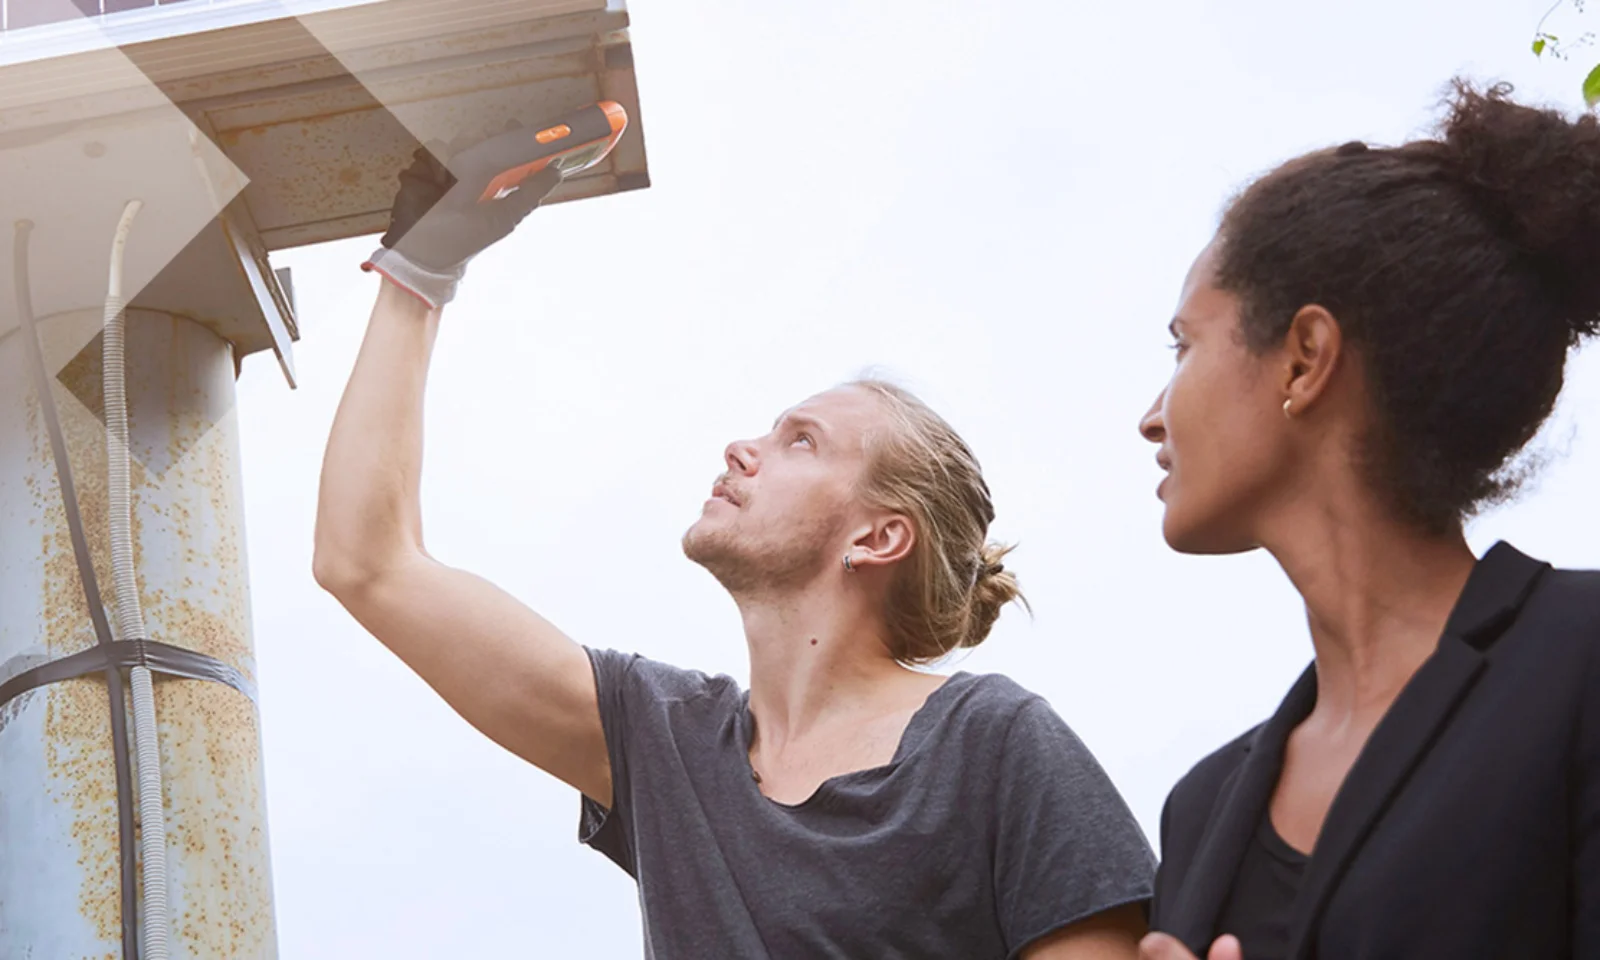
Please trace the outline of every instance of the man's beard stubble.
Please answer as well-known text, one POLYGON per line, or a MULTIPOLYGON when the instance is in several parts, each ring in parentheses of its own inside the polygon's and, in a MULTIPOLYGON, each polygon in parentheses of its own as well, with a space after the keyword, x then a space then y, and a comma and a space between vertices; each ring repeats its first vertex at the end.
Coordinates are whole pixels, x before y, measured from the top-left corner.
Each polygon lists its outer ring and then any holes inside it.
POLYGON ((682 540, 682 548, 686 557, 704 568, 735 597, 752 596, 782 591, 802 585, 814 577, 821 568, 821 557, 829 540, 829 524, 822 522, 803 526, 794 535, 774 543, 755 543, 735 529, 699 530, 697 526, 689 528, 682 540))

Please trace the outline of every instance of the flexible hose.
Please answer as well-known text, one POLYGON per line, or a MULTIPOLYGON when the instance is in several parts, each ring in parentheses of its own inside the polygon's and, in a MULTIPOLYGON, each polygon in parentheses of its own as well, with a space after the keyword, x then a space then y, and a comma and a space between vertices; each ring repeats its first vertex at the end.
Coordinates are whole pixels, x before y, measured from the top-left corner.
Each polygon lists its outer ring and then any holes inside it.
MULTIPOLYGON (((14 282, 22 335, 33 364, 39 403, 50 437, 66 519, 88 611, 100 645, 114 642, 92 565, 72 477, 70 460, 50 390, 49 378, 32 312, 28 253, 33 223, 22 219, 15 224, 14 257, 14 282)), ((134 819, 131 765, 128 750, 127 715, 122 679, 116 667, 107 667, 103 673, 108 692, 118 818, 118 843, 120 866, 120 915, 123 960, 140 960, 135 896, 134 819)))
MULTIPOLYGON (((147 639, 134 564, 131 510, 129 437, 125 385, 125 304, 122 298, 124 252, 133 221, 143 204, 135 199, 126 205, 113 241, 103 332, 103 382, 109 482, 109 518, 116 619, 121 639, 147 639)), ((152 677, 148 668, 141 665, 130 668, 143 888, 143 960, 169 960, 169 922, 164 805, 152 677)))

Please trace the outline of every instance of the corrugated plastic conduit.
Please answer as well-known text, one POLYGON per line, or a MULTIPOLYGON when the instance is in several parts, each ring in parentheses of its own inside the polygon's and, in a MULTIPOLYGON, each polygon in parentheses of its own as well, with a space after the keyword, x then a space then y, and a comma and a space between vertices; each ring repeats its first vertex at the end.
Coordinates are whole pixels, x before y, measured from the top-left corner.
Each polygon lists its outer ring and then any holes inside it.
MULTIPOLYGON (((103 384, 109 484, 109 522, 116 619, 122 641, 147 639, 134 564, 131 511, 129 434, 125 385, 125 351, 126 305, 122 298, 124 253, 132 224, 143 204, 135 199, 126 204, 113 241, 103 328, 103 384)), ((166 835, 157 723, 151 670, 142 664, 130 668, 140 836, 144 960, 169 960, 169 933, 166 835)))

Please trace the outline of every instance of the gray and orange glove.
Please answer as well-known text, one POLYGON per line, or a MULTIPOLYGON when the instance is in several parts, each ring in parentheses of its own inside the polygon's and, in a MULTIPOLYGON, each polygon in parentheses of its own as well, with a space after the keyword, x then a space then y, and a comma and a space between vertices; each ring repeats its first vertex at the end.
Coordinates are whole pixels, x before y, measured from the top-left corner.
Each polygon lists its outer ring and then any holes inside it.
POLYGON ((380 241, 381 245, 361 266, 364 271, 374 271, 436 310, 454 298, 468 261, 509 234, 561 182, 561 174, 551 166, 528 178, 514 192, 500 199, 478 203, 481 187, 461 183, 436 154, 444 148, 436 144, 417 148, 412 164, 399 174, 400 186, 391 210, 389 227, 380 241))

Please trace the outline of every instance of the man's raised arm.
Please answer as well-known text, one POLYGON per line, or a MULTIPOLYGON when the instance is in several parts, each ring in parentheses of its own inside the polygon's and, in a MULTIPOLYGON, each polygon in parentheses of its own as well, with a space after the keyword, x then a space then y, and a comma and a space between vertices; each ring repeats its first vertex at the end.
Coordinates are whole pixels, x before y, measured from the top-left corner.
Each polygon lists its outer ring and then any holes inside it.
POLYGON ((509 233, 559 181, 553 173, 530 182, 506 200, 480 205, 450 192, 453 179, 429 153, 419 150, 417 162, 406 171, 384 245, 364 266, 385 276, 354 369, 333 424, 322 471, 316 530, 314 576, 358 621, 428 683, 468 722, 503 746, 605 805, 611 805, 611 778, 590 663, 583 649, 522 603, 481 578, 435 561, 425 550, 421 527, 420 492, 425 382, 443 305, 450 299, 469 259, 509 233))

